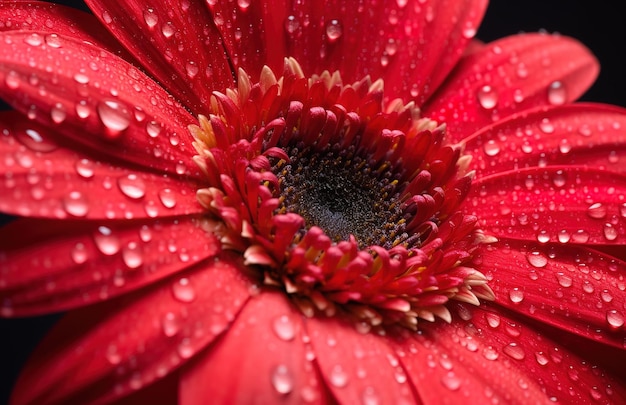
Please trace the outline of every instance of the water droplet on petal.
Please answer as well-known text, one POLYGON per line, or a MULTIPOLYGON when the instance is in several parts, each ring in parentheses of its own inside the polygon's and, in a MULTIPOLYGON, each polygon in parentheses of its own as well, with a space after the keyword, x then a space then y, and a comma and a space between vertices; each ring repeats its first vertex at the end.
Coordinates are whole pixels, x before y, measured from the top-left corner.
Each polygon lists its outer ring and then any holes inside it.
POLYGON ((613 301, 613 297, 609 290, 605 289, 601 292, 601 294, 600 295, 603 302, 608 303, 612 302, 613 301))
POLYGON ((509 344, 503 348, 503 352, 512 358, 516 360, 522 360, 525 358, 525 354, 522 348, 515 343, 511 343, 509 344))
POLYGON ((273 330, 279 338, 285 341, 292 341, 295 337, 295 326, 291 318, 287 315, 283 315, 274 319, 272 324, 273 330))
POLYGON ((374 388, 370 386, 369 386, 364 389, 364 390, 361 397, 363 405, 376 405, 380 404, 380 400, 374 388))
POLYGON ((251 0, 237 0, 237 4, 240 10, 245 11, 248 9, 251 3, 251 0))
POLYGON ((281 394, 288 394, 293 390, 294 386, 294 381, 293 376, 289 369, 286 365, 281 364, 275 367, 272 373, 271 378, 272 385, 277 392, 281 394))
POLYGON ((107 347, 107 348, 105 356, 107 360, 110 364, 115 365, 119 364, 121 361, 121 356, 118 351, 117 347, 112 344, 107 347))
POLYGON ((342 34, 342 27, 341 23, 337 20, 331 20, 326 26, 326 36, 329 42, 331 43, 335 42, 341 38, 342 34))
POLYGON ((536 360, 538 364, 542 366, 546 365, 549 361, 548 357, 542 352, 536 352, 535 355, 536 360))
POLYGON ((571 238, 572 242, 577 243, 587 243, 589 239, 589 233, 584 230, 580 229, 581 230, 578 230, 573 234, 571 238))
POLYGON ((90 160, 86 159, 79 159, 75 164, 75 168, 78 175, 86 179, 90 178, 94 176, 94 165, 90 160))
POLYGON ((517 287, 512 289, 509 292, 509 297, 512 303, 519 303, 523 301, 524 297, 524 292, 517 287))
POLYGON ((152 8, 148 8, 143 14, 145 23, 149 26, 148 27, 152 29, 157 24, 158 20, 158 16, 154 11, 152 8))
POLYGON ((82 193, 78 191, 71 191, 63 200, 63 205, 65 210, 71 215, 77 217, 83 217, 87 215, 89 209, 86 197, 82 193))
POLYGON ((189 278, 182 278, 175 282, 172 286, 172 292, 175 298, 180 301, 186 303, 191 302, 196 299, 196 295, 195 290, 191 284, 189 278))
POLYGON ((131 269, 135 269, 139 267, 143 264, 143 254, 139 245, 135 242, 130 242, 127 246, 123 248, 122 253, 122 257, 124 262, 127 267, 131 269))
POLYGON ((135 174, 130 174, 123 177, 118 178, 117 182, 120 189, 123 194, 132 199, 140 199, 145 196, 145 191, 146 187, 144 182, 135 174))
POLYGON ((533 251, 528 253, 526 257, 527 257, 528 262, 533 266, 537 268, 541 268, 546 266, 548 261, 548 258, 541 252, 537 251, 533 251))
POLYGON ((120 248, 120 243, 119 239, 115 236, 110 228, 103 226, 99 226, 94 236, 94 240, 98 249, 99 249, 101 253, 108 256, 116 254, 120 248))
POLYGON ((146 125, 146 131, 148 135, 152 138, 156 138, 160 133, 162 129, 161 125, 158 122, 154 121, 149 121, 146 125))
POLYGON ((616 310, 609 310, 606 314, 606 319, 610 327, 614 329, 621 328, 624 324, 624 317, 622 313, 616 310))
POLYGON ((21 83, 20 77, 18 73, 14 71, 9 71, 5 77, 5 84, 6 84, 8 88, 13 90, 18 89, 21 83))
POLYGON ((330 382, 334 387, 341 388, 347 386, 349 381, 347 373, 344 370, 341 365, 335 365, 332 369, 329 376, 330 382))
POLYGON ((105 127, 108 136, 112 138, 116 138, 122 134, 130 126, 131 116, 128 107, 119 101, 113 100, 106 100, 97 104, 97 108, 98 116, 105 127))
POLYGON ((77 243, 74 247, 71 252, 71 257, 73 261, 77 264, 81 264, 86 262, 88 258, 87 250, 84 244, 82 243, 77 243))
POLYGON ((559 283, 562 287, 567 288, 571 287, 572 283, 573 282, 571 277, 567 275, 562 272, 556 272, 556 277, 559 283))
POLYGON ((163 332, 167 337, 171 337, 176 335, 179 331, 181 326, 180 319, 172 312, 167 312, 163 317, 161 323, 163 332))
POLYGON ((604 236, 607 241, 613 241, 618 238, 618 233, 616 228, 610 223, 605 223, 603 227, 603 232, 604 236))
POLYGON ((176 206, 176 202, 175 195, 172 189, 167 188, 160 191, 159 192, 159 198, 162 204, 167 208, 172 208, 176 206))
POLYGON ((548 100, 550 104, 555 105, 560 105, 564 104, 567 100, 567 95, 565 87, 563 83, 559 81, 555 81, 550 84, 548 91, 548 100))
POLYGON ((461 379, 456 376, 453 372, 449 372, 444 376, 442 377, 441 381, 444 386, 445 387, 452 391, 455 391, 459 389, 461 385, 461 379))
POLYGON ((56 103, 51 109, 50 113, 51 119, 55 124, 59 124, 61 123, 66 119, 67 115, 65 108, 61 103, 56 103))
POLYGON ((40 46, 43 42, 43 38, 40 34, 34 33, 29 35, 24 38, 24 42, 29 45, 34 46, 40 46))
POLYGON ((601 203, 595 203, 588 207, 587 212, 588 216, 595 219, 601 219, 605 217, 607 212, 606 207, 601 203))
POLYGON ((487 110, 492 110, 497 106, 498 100, 498 93, 489 85, 484 85, 478 90, 477 95, 478 101, 481 106, 482 107, 487 110))
POLYGON ((57 149, 57 145, 50 140, 42 136, 41 133, 33 129, 28 128, 26 129, 19 129, 15 131, 15 136, 19 142, 30 149, 34 151, 46 153, 57 149))
POLYGON ((490 140, 484 144, 484 150, 485 154, 492 157, 497 155, 500 151, 500 147, 496 142, 495 140, 490 140))
POLYGON ((300 25, 296 17, 292 15, 289 15, 285 20, 284 25, 285 31, 289 34, 293 34, 297 31, 300 26, 300 25))
POLYGON ((180 357, 184 359, 190 358, 194 353, 194 349, 189 338, 184 338, 179 344, 177 348, 177 351, 180 357))

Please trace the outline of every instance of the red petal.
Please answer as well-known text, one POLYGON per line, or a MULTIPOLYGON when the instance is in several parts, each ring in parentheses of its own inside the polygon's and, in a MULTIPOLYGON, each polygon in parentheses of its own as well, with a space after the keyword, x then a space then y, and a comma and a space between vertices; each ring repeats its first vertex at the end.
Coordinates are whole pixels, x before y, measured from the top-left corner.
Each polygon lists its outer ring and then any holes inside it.
POLYGON ((58 134, 29 120, 14 111, 0 113, 0 129, 5 135, 0 140, 0 166, 9 175, 0 185, 0 211, 23 216, 57 218, 76 217, 96 219, 163 217, 201 213, 203 209, 196 200, 195 194, 200 185, 189 181, 176 180, 168 176, 105 163, 94 156, 75 152, 56 145, 58 134))
POLYGON ((314 318, 306 319, 306 327, 323 377, 327 385, 339 403, 349 404, 374 402, 387 404, 404 403, 415 403, 414 395, 404 370, 393 350, 382 337, 371 333, 362 333, 357 331, 354 325, 334 318, 314 318))
POLYGON ((521 170, 515 170, 477 179, 466 203, 467 209, 480 218, 478 223, 485 231, 498 237, 530 241, 587 244, 624 244, 626 239, 626 176, 610 172, 574 166, 552 166, 544 168, 535 167, 521 170))
POLYGON ((202 220, 187 218, 175 218, 161 221, 123 222, 48 222, 41 220, 17 220, 0 229, 0 287, 1 314, 5 316, 21 316, 54 312, 105 300, 133 290, 182 270, 216 254, 219 250, 219 243, 215 237, 202 228, 202 220))
POLYGON ((626 167, 623 163, 626 159, 626 110, 613 106, 594 104, 574 104, 565 106, 548 108, 542 107, 516 114, 481 130, 462 142, 466 145, 465 152, 473 156, 473 169, 477 171, 477 177, 527 167, 553 165, 586 165, 621 173, 626 172, 626 167))
POLYGON ((493 281, 489 284, 496 296, 496 303, 530 318, 580 336, 622 349, 626 338, 625 316, 626 300, 624 275, 626 274, 626 263, 610 256, 580 248, 570 247, 526 245, 515 241, 506 241, 483 247, 479 259, 480 267, 487 277, 493 281))
POLYGON ((561 104, 577 99, 593 82, 599 71, 598 63, 591 53, 579 43, 569 38, 556 35, 536 34, 524 34, 505 38, 486 45, 482 50, 469 54, 462 59, 446 83, 423 109, 425 116, 446 124, 450 138, 453 142, 464 138, 481 128, 516 112, 542 105, 561 104))
POLYGON ((248 298, 248 281, 242 279, 240 270, 225 259, 181 275, 186 281, 186 295, 179 295, 179 281, 167 280, 152 288, 112 302, 72 312, 60 322, 35 352, 20 378, 13 394, 13 404, 74 404, 108 403, 164 377, 185 363, 224 331, 248 298), (190 300, 194 291, 195 298, 190 300))
POLYGON ((195 361, 183 369, 180 390, 180 401, 183 405, 206 404, 208 398, 215 404, 238 403, 257 403, 261 404, 284 403, 325 403, 329 401, 318 378, 312 358, 308 358, 312 350, 305 345, 301 313, 294 309, 282 293, 264 290, 258 295, 253 297, 238 316, 233 325, 224 336, 195 361))
POLYGON ((163 170, 173 174, 185 172, 195 173, 199 170, 190 158, 196 154, 187 126, 196 121, 160 87, 136 68, 119 58, 92 45, 58 35, 53 44, 30 42, 31 33, 20 32, 0 33, 0 38, 5 44, 0 50, 0 96, 20 111, 44 125, 52 127, 78 143, 96 150, 101 155, 109 155, 153 169, 163 170))
POLYGON ((387 2, 371 2, 366 5, 356 1, 298 2, 289 3, 284 1, 246 2, 244 8, 239 1, 209 2, 215 20, 224 22, 218 25, 234 65, 243 67, 255 75, 259 73, 262 64, 269 64, 273 69, 281 71, 284 57, 288 55, 296 58, 302 66, 306 74, 320 73, 324 70, 339 70, 345 83, 353 83, 370 74, 373 80, 381 78, 385 80, 386 94, 391 98, 417 99, 420 104, 440 85, 457 61, 479 25, 487 5, 485 0, 440 0, 422 4, 409 1, 387 2))
POLYGON ((140 61, 145 69, 149 72, 173 94, 195 113, 202 113, 212 91, 232 87, 233 77, 228 58, 222 45, 222 40, 204 3, 196 1, 160 1, 148 3, 137 1, 124 1, 113 3, 102 0, 87 0, 86 2, 96 15, 119 41, 140 61))
POLYGON ((113 53, 128 56, 125 50, 93 16, 78 10, 52 3, 26 0, 13 0, 0 2, 0 31, 10 31, 15 30, 44 32, 48 33, 45 37, 35 33, 31 40, 35 43, 38 39, 42 41, 53 39, 54 35, 50 37, 47 35, 52 34, 68 36, 81 41, 87 41, 113 53))
POLYGON ((621 382, 614 380, 593 364, 593 354, 588 352, 590 359, 581 358, 551 338, 519 323, 516 319, 494 312, 483 306, 477 307, 458 304, 451 324, 440 322, 421 324, 422 334, 410 334, 397 341, 400 360, 405 367, 425 404, 464 403, 503 403, 510 404, 551 403, 555 401, 562 403, 617 403, 626 393, 621 382))

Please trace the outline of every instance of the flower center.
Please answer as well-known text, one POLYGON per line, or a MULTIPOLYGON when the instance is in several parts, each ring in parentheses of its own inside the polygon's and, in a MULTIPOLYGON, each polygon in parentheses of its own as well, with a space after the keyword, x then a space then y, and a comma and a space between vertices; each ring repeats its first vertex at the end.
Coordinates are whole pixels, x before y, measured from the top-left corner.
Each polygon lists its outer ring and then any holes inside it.
POLYGON ((343 149, 335 145, 326 147, 324 151, 316 153, 311 147, 301 144, 283 148, 290 159, 286 160, 272 158, 272 172, 278 177, 282 196, 280 211, 297 213, 304 218, 307 228, 314 226, 321 228, 334 242, 347 241, 353 234, 360 248, 375 245, 390 248, 401 243, 406 242, 409 238, 405 231, 405 222, 398 202, 399 194, 398 185, 400 176, 392 172, 387 164, 370 165, 365 158, 357 155, 353 146, 343 149))
POLYGON ((382 81, 372 82, 367 78, 350 86, 342 84, 340 75, 326 72, 306 80, 296 60, 287 59, 283 77, 277 79, 269 68, 264 68, 258 83, 252 83, 245 72, 239 71, 238 88, 213 94, 208 117, 200 115, 198 125, 189 126, 199 155, 194 158, 206 176, 208 186, 198 191, 198 199, 214 222, 211 232, 221 238, 223 248, 241 252, 249 269, 256 271, 259 283, 282 289, 307 316, 348 314, 369 328, 394 323, 416 329, 418 317, 434 322, 435 317, 451 320, 446 304, 452 299, 479 305, 479 299, 493 299, 486 277, 472 266, 473 253, 481 243, 490 242, 477 227, 475 217, 460 212, 460 206, 470 187, 472 174, 466 170, 470 160, 462 155, 460 147, 445 144, 445 127, 419 116, 419 110, 410 103, 406 105, 397 100, 384 107, 382 81))

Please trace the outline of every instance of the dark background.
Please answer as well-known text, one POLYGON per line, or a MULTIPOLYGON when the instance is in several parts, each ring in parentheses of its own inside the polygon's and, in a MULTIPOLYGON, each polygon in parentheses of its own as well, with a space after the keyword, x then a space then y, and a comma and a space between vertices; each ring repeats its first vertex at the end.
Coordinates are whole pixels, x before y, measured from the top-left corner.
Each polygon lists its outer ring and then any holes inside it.
MULTIPOLYGON (((542 29, 575 37, 591 49, 601 63, 601 73, 596 83, 582 99, 589 101, 604 102, 626 107, 626 17, 618 6, 619 2, 559 0, 493 0, 477 36, 478 40, 489 41, 508 35, 524 31, 529 32, 542 29)), ((0 404, 5 403, 18 372, 30 352, 57 317, 42 317, 32 319, 0 320, 0 404)), ((83 7, 79 1, 60 1, 61 3, 83 7)))

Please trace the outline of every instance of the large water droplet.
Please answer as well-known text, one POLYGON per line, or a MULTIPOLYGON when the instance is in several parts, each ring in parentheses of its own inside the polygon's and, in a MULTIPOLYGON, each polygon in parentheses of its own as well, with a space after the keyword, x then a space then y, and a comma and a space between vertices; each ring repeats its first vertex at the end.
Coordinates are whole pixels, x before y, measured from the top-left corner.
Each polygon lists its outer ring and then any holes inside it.
POLYGON ((158 20, 158 16, 154 11, 152 8, 149 8, 144 11, 143 17, 144 15, 144 20, 148 27, 152 29, 157 24, 158 20))
POLYGON ((542 252, 538 251, 531 251, 526 256, 529 263, 533 266, 537 268, 542 268, 546 266, 548 261, 548 258, 542 252))
POLYGON ((78 175, 86 179, 90 178, 94 176, 94 163, 89 160, 84 158, 77 161, 76 160, 75 167, 76 171, 78 175))
POLYGON ((118 178, 117 182, 120 189, 123 194, 132 199, 140 199, 145 196, 145 191, 146 187, 144 182, 135 174, 130 174, 123 177, 118 178))
POLYGON ((94 240, 99 251, 103 254, 109 256, 118 253, 120 247, 120 243, 119 239, 115 236, 110 228, 103 226, 99 226, 94 236, 94 240))
POLYGON ((47 138, 42 136, 40 132, 33 129, 28 128, 26 129, 19 129, 15 131, 15 136, 18 141, 33 151, 46 153, 57 149, 57 145, 47 138))
POLYGON ((559 81, 555 81, 550 84, 548 91, 548 100, 550 104, 555 105, 560 105, 564 104, 567 100, 567 94, 566 89, 563 83, 559 81))
POLYGON ((332 369, 329 376, 330 383, 334 386, 338 388, 344 387, 348 385, 349 379, 347 374, 341 365, 335 365, 332 369))
POLYGON ((114 100, 106 100, 97 104, 97 109, 98 115, 106 130, 107 135, 112 138, 115 138, 122 134, 130 126, 131 116, 128 107, 121 102, 114 100))
POLYGON ((279 338, 285 341, 289 341, 295 339, 295 326, 291 318, 287 315, 283 315, 274 319, 272 326, 273 330, 279 338))
POLYGON ((272 385, 277 392, 281 394, 288 394, 293 390, 294 386, 294 381, 293 376, 288 367, 283 364, 281 364, 275 367, 271 375, 271 379, 272 385))
POLYGON ((159 192, 159 198, 162 204, 167 208, 171 208, 175 207, 176 203, 175 195, 172 189, 167 188, 160 191, 159 192))
POLYGON ((497 155, 500 151, 500 147, 496 142, 495 140, 490 140, 484 144, 484 150, 485 154, 492 157, 497 155))
POLYGON ((56 103, 51 109, 50 114, 51 119, 55 124, 59 124, 66 120, 67 114, 65 107, 60 103, 56 103))
POLYGON ((622 313, 616 310, 609 310, 606 314, 606 319, 610 327, 613 329, 621 328, 624 324, 624 317, 622 313))
POLYGON ((517 287, 512 289, 509 292, 509 297, 512 303, 519 303, 523 301, 524 297, 524 292, 517 287))
POLYGON ((380 404, 380 400, 374 388, 370 386, 369 386, 364 389, 364 390, 361 397, 363 405, 378 405, 380 404))
POLYGON ((194 348, 193 348, 191 340, 188 338, 183 338, 177 347, 177 351, 180 357, 184 359, 190 358, 194 353, 194 348))
POLYGON ((478 90, 477 95, 478 101, 481 107, 487 110, 492 110, 497 106, 498 100, 498 94, 495 89, 494 89, 489 85, 484 85, 478 90))
POLYGON ((518 360, 522 360, 525 358, 525 354, 522 348, 515 343, 511 343, 509 344, 503 348, 503 352, 512 358, 518 360))
POLYGON ((603 227, 603 234, 604 236, 607 241, 613 241, 618 238, 618 233, 616 228, 610 223, 605 223, 603 227))
POLYGON ((293 34, 297 31, 300 26, 300 24, 296 17, 292 15, 289 15, 285 20, 284 25, 285 31, 289 34, 293 34))
POLYGON ((77 191, 73 191, 64 197, 63 202, 64 209, 71 215, 77 217, 83 217, 87 215, 89 207, 85 196, 81 192, 77 191))
POLYGON ((163 332, 165 336, 170 337, 175 336, 179 332, 181 325, 180 319, 177 315, 172 312, 167 312, 163 317, 161 323, 163 332))
POLYGON ((191 302, 196 299, 196 294, 195 290, 190 282, 189 278, 182 278, 175 282, 172 286, 172 292, 175 298, 180 301, 186 303, 191 302))
POLYGON ((342 27, 341 23, 337 20, 332 20, 326 24, 326 36, 329 42, 333 43, 340 39, 342 35, 342 27))
POLYGON ((571 287, 573 282, 571 277, 567 275, 562 272, 557 272, 556 275, 558 282, 562 287, 567 288, 571 287))
POLYGON ((587 212, 588 216, 595 219, 601 219, 605 217, 607 213, 606 207, 601 203, 595 203, 588 207, 587 212))
POLYGON ((135 242, 130 242, 127 246, 122 249, 122 257, 124 262, 127 267, 131 269, 135 269, 139 267, 143 264, 143 254, 139 245, 135 242))
POLYGON ((74 247, 71 252, 71 257, 73 261, 77 264, 81 264, 86 262, 88 258, 87 250, 84 244, 82 243, 77 243, 74 247))
POLYGON ((442 377, 441 381, 444 386, 445 387, 452 391, 455 391, 459 389, 461 385, 461 379, 457 377, 454 373, 450 371, 446 375, 442 377))

